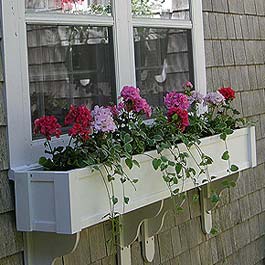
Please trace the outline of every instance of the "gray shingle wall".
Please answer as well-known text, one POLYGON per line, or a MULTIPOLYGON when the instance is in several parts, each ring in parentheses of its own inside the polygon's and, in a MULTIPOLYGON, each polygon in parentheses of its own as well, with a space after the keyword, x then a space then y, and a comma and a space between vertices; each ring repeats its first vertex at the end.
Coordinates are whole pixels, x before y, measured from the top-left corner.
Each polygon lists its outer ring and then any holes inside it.
MULTIPOLYGON (((258 167, 244 172, 235 189, 224 192, 221 202, 213 213, 214 225, 218 231, 217 236, 207 236, 202 234, 199 203, 192 200, 193 194, 197 192, 196 189, 188 193, 188 200, 181 215, 168 214, 162 231, 156 238, 156 256, 153 265, 209 265, 213 264, 250 265, 263 265, 265 260, 265 101, 265 5, 264 0, 203 0, 207 70, 208 90, 214 90, 221 86, 233 86, 237 92, 237 99, 236 104, 245 116, 256 122, 258 157, 258 167)), ((5 109, 5 96, 2 77, 0 87, 0 227, 0 265, 15 265, 22 264, 22 236, 15 231, 14 222, 13 189, 7 178, 8 163, 6 138, 7 132, 5 109)), ((81 241, 76 252, 57 260, 56 265, 88 265, 107 265, 112 263, 105 241, 109 238, 109 224, 101 224, 82 232, 81 241)), ((135 242, 132 247, 133 265, 145 265, 141 255, 140 242, 135 242)))

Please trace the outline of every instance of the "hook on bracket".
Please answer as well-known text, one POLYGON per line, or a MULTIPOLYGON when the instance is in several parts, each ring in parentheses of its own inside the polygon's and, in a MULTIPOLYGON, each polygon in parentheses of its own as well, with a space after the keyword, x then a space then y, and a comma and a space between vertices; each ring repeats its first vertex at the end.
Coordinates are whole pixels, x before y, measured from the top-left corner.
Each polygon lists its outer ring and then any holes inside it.
POLYGON ((217 206, 218 202, 213 202, 211 199, 212 192, 214 192, 220 197, 222 192, 229 187, 225 184, 227 183, 232 182, 237 182, 237 181, 239 177, 239 173, 235 173, 235 174, 229 176, 224 179, 219 179, 221 180, 214 181, 205 185, 200 188, 200 197, 201 209, 202 229, 204 233, 209 234, 211 233, 213 224, 212 221, 212 210, 217 206))

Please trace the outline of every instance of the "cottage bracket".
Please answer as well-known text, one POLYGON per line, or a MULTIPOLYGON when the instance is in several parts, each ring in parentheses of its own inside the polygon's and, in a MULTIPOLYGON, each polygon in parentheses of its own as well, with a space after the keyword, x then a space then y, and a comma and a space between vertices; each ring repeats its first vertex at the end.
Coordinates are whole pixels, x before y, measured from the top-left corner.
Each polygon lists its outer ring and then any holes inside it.
POLYGON ((74 252, 78 244, 80 237, 80 233, 78 233, 71 235, 58 234, 54 233, 40 232, 31 232, 29 233, 24 233, 26 246, 25 253, 25 264, 30 265, 54 265, 56 258, 63 256, 70 253, 74 252))

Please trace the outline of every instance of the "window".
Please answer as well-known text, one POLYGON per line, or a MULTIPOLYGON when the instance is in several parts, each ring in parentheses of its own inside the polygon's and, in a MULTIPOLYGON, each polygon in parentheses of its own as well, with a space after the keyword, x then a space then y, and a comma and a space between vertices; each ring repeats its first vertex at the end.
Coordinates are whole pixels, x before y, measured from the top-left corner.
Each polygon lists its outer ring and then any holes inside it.
MULTIPOLYGON (((181 89, 181 84, 187 80, 194 81, 196 89, 204 93, 206 89, 203 28, 202 17, 202 0, 45 0, 14 0, 12 1, 2 1, 2 9, 7 95, 8 118, 11 168, 15 168, 32 165, 43 151, 43 140, 32 136, 32 120, 42 115, 56 115, 61 121, 70 104, 87 104, 90 108, 97 104, 104 105, 111 101, 115 102, 120 89, 125 85, 136 85, 140 87, 143 94, 153 106, 162 104, 164 94, 171 89, 181 89)), ((67 135, 59 140, 54 138, 54 143, 67 140, 67 135)))
POLYGON ((111 27, 102 27, 73 25, 69 26, 45 25, 41 25, 29 24, 27 28, 28 61, 29 77, 29 84, 31 108, 31 116, 32 122, 39 117, 46 115, 52 115, 56 116, 61 124, 63 124, 65 116, 69 109, 70 104, 80 105, 84 104, 91 108, 97 105, 106 105, 110 102, 116 102, 116 97, 113 46, 113 36, 111 27))

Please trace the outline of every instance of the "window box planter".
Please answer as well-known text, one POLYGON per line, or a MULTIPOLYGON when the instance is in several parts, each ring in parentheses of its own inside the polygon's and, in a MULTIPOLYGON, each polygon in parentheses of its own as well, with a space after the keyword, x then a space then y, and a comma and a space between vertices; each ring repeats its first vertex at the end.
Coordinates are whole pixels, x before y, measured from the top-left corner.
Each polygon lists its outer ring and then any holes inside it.
MULTIPOLYGON (((109 212, 109 204, 107 194, 100 174, 96 171, 92 172, 92 168, 88 167, 87 168, 79 169, 63 172, 44 171, 40 169, 14 172, 16 203, 17 229, 21 231, 34 231, 55 232, 61 234, 75 234, 83 229, 104 221, 103 217, 109 212)), ((156 171, 152 168, 151 158, 145 155, 137 155, 137 160, 142 164, 140 168, 135 167, 127 172, 134 178, 140 179, 136 185, 136 192, 130 184, 126 184, 126 196, 130 197, 130 202, 125 207, 122 203, 123 200, 122 187, 118 178, 114 185, 116 195, 119 199, 119 203, 116 206, 116 211, 123 213, 127 213, 167 198, 171 196, 163 179, 162 179, 160 170, 156 171)), ((240 171, 256 166, 256 152, 255 127, 250 127, 237 130, 227 138, 227 146, 231 157, 230 162, 237 165, 240 171)), ((219 135, 215 135, 207 138, 203 138, 200 145, 201 149, 214 160, 214 164, 208 167, 209 176, 215 176, 214 181, 219 180, 228 175, 228 162, 221 159, 222 155, 226 149, 225 142, 220 139, 219 135)), ((191 178, 184 181, 180 181, 178 185, 181 192, 185 192, 195 187, 194 183, 191 178)), ((198 180, 197 186, 205 185, 206 176, 201 176, 198 180)), ((156 156, 156 151, 152 151, 147 154, 152 156, 156 156)), ((182 150, 186 147, 181 143, 178 147, 182 150)), ((197 156, 195 148, 190 150, 197 156)), ((195 169, 196 167, 190 158, 190 161, 195 169)), ((170 156, 170 153, 164 155, 170 156)))

